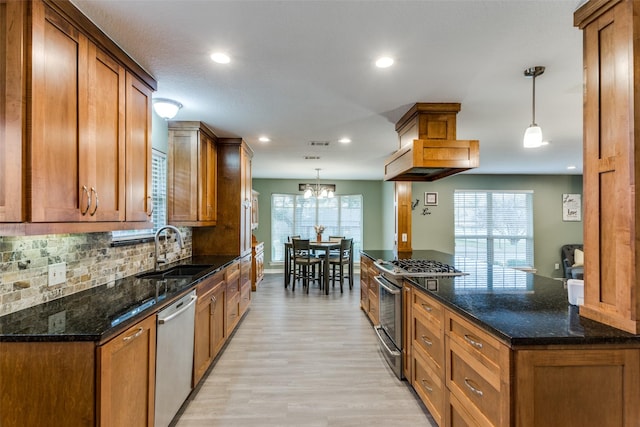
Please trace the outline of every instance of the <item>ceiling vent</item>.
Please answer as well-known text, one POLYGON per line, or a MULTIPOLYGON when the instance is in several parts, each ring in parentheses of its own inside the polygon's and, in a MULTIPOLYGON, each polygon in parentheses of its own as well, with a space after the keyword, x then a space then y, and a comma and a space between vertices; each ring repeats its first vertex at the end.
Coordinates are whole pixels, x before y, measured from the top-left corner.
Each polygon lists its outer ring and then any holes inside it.
POLYGON ((304 156, 304 159, 307 160, 320 160, 320 156, 304 156))
POLYGON ((330 145, 330 141, 310 141, 309 144, 312 147, 327 147, 330 145))

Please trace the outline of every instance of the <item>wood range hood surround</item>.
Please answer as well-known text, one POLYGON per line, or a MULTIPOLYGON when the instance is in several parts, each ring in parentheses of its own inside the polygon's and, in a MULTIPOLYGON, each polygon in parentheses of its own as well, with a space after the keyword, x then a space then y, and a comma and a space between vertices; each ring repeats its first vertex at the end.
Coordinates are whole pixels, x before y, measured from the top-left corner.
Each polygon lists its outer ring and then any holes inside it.
POLYGON ((456 140, 456 115, 460 110, 460 103, 417 103, 396 123, 396 128, 399 138, 399 150, 386 160, 384 177, 384 181, 432 181, 465 171, 479 166, 479 140, 456 140))

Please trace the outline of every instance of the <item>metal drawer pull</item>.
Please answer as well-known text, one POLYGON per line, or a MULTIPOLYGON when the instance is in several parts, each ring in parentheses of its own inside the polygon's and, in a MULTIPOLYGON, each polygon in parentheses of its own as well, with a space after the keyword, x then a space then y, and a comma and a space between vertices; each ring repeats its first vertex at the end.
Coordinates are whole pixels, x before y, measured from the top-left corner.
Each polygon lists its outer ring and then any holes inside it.
POLYGON ((97 190, 93 187, 91 187, 91 193, 94 193, 95 195, 95 199, 94 208, 92 212, 91 211, 90 216, 94 216, 97 210, 98 210, 99 202, 97 190))
POLYGON ((479 396, 483 396, 483 393, 473 381, 468 378, 465 377, 464 382, 465 385, 473 392, 479 396))
POLYGON ((433 344, 433 342, 427 339, 426 336, 422 335, 421 338, 422 341, 428 346, 432 346, 433 344))
POLYGON ((144 332, 144 329, 141 327, 139 327, 137 331, 134 333, 128 336, 123 338, 123 341, 129 341, 138 337, 144 332))
POLYGON ((84 184, 82 187, 82 193, 87 195, 87 204, 85 209, 80 211, 82 212, 81 213, 84 217, 88 211, 90 207, 91 203, 91 196, 88 189, 84 184))
POLYGON ((421 381, 423 386, 429 393, 433 393, 433 388, 427 385, 428 384, 426 380, 422 379, 421 381))
POLYGON ((477 349, 481 349, 483 348, 483 344, 476 338, 467 334, 466 334, 463 336, 466 341, 473 346, 479 348, 477 349))
POLYGON ((432 307, 423 303, 424 304, 421 304, 424 309, 428 312, 430 312, 434 309, 432 307))

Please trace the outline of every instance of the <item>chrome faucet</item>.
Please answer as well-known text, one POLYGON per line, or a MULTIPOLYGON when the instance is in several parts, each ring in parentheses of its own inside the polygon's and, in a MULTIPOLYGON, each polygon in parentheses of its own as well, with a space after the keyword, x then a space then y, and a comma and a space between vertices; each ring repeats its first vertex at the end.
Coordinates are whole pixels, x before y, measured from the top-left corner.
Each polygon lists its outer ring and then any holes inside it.
POLYGON ((154 268, 157 272, 159 264, 167 262, 166 255, 164 259, 158 259, 159 245, 159 237, 162 232, 166 230, 172 230, 176 233, 177 237, 177 241, 181 250, 183 247, 183 239, 180 230, 174 226, 170 225, 165 225, 157 230, 155 234, 155 243, 154 264, 154 268))

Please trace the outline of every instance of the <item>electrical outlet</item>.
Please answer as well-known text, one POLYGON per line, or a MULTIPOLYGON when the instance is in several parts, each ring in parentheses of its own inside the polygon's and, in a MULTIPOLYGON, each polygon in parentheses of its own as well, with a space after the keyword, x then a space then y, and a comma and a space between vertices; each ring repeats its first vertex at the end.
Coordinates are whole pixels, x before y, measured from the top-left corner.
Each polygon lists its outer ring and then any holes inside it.
POLYGON ((408 240, 408 238, 407 233, 402 233, 402 242, 407 242, 408 240))
POLYGON ((61 333, 65 331, 66 323, 66 310, 53 314, 48 317, 48 333, 61 333))
POLYGON ((65 282, 66 278, 66 263, 59 263, 55 264, 48 265, 48 286, 53 286, 65 282))
POLYGON ((555 268, 557 271, 560 267, 559 263, 555 263, 555 268))

